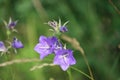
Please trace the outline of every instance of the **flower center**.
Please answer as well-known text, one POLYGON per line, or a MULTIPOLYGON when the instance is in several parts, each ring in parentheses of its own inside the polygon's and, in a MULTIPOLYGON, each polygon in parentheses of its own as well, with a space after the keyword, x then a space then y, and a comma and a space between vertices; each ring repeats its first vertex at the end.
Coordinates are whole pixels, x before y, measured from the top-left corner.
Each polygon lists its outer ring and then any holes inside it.
POLYGON ((67 53, 64 54, 60 57, 63 58, 64 63, 67 64, 68 64, 68 58, 67 58, 69 54, 67 53))

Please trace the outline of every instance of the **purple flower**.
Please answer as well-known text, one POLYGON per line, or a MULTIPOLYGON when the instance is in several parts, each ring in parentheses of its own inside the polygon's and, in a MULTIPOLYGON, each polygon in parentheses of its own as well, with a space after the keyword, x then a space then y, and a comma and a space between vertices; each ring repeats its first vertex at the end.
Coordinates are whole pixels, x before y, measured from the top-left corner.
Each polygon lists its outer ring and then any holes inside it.
POLYGON ((76 60, 74 59, 72 50, 64 49, 60 49, 62 50, 57 51, 56 55, 54 59, 54 64, 61 65, 59 66, 63 69, 62 70, 66 71, 69 67, 71 65, 72 65, 76 64, 76 60))
POLYGON ((58 25, 56 21, 50 21, 49 20, 48 25, 52 27, 53 29, 57 27, 57 25, 58 25))
POLYGON ((39 43, 35 46, 34 50, 40 54, 40 59, 42 59, 46 56, 54 52, 57 52, 55 51, 62 48, 59 42, 58 43, 58 39, 55 37, 48 37, 48 38, 44 36, 40 36, 39 41, 39 43))
POLYGON ((61 26, 60 29, 61 32, 67 32, 68 30, 66 26, 61 26))
POLYGON ((7 50, 7 49, 2 41, 0 41, 0 51, 2 52, 6 52, 7 50))
POLYGON ((24 47, 21 41, 19 40, 15 37, 13 38, 12 47, 15 48, 23 48, 24 47))
POLYGON ((8 24, 8 28, 10 29, 14 29, 15 25, 16 27, 17 21, 12 21, 11 17, 8 24))
POLYGON ((12 19, 10 18, 8 23, 5 21, 4 20, 5 26, 9 29, 14 29, 15 25, 16 27, 17 21, 12 21, 12 19))

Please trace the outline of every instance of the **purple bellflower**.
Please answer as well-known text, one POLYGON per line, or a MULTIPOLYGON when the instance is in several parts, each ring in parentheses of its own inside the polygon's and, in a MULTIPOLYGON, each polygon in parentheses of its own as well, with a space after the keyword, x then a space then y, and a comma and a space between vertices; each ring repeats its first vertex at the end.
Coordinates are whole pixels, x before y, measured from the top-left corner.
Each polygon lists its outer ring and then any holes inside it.
POLYGON ((24 47, 21 41, 19 40, 15 37, 13 38, 12 47, 15 48, 23 48, 24 47))
POLYGON ((67 32, 68 30, 66 26, 61 26, 60 28, 60 32, 67 32))
POLYGON ((57 21, 53 20, 54 21, 47 21, 49 22, 47 24, 51 27, 53 28, 48 30, 50 30, 54 32, 54 33, 58 33, 59 31, 59 29, 57 21))
POLYGON ((11 17, 7 26, 9 29, 14 29, 15 25, 16 27, 17 21, 12 21, 11 17))
POLYGON ((50 37, 40 36, 39 41, 39 43, 35 46, 34 50, 40 54, 40 59, 42 59, 46 56, 54 52, 57 52, 55 51, 62 48, 60 43, 59 43, 57 38, 55 37, 50 37))
POLYGON ((56 55, 54 59, 54 64, 59 65, 61 66, 59 67, 61 67, 63 71, 65 71, 70 67, 68 66, 76 64, 76 60, 74 59, 72 50, 64 49, 60 49, 62 50, 57 51, 56 55))
POLYGON ((0 52, 6 52, 7 50, 7 49, 2 41, 0 41, 0 52))
MULTIPOLYGON (((62 26, 61 21, 59 18, 59 22, 52 20, 54 21, 48 21, 48 23, 47 24, 52 27, 52 31, 56 32, 57 34, 61 32, 67 32, 68 30, 66 26, 66 24, 70 21, 66 21, 62 26)), ((51 29, 50 28, 50 30, 51 30, 51 29)))
POLYGON ((8 36, 10 34, 9 30, 13 30, 11 31, 16 32, 18 31, 15 29, 14 29, 18 21, 16 20, 17 21, 12 21, 12 19, 10 17, 8 24, 5 20, 4 23, 5 25, 8 30, 7 34, 8 32, 8 36))
POLYGON ((68 30, 66 26, 66 24, 70 21, 66 21, 62 26, 61 21, 59 18, 59 24, 58 22, 59 27, 59 31, 62 32, 67 32, 68 30))
MULTIPOLYGON (((76 64, 76 61, 74 57, 73 58, 73 54, 72 50, 66 49, 66 45, 64 45, 64 48, 62 45, 58 39, 58 38, 54 36, 50 37, 40 36, 39 40, 39 44, 38 42, 37 44, 34 48, 35 51, 40 54, 40 59, 42 59, 50 54, 53 54, 51 53, 55 54, 54 60, 53 63, 60 66, 63 71, 65 71, 72 65, 76 64)), ((52 29, 49 29, 54 32, 54 35, 59 36, 60 36, 61 33, 69 31, 68 30, 66 26, 66 25, 68 22, 68 21, 63 24, 62 26, 61 21, 59 18, 59 22, 52 20, 54 21, 48 21, 47 25, 48 24, 52 29)))
POLYGON ((56 21, 49 21, 47 24, 53 28, 56 28, 58 24, 57 23, 56 21))

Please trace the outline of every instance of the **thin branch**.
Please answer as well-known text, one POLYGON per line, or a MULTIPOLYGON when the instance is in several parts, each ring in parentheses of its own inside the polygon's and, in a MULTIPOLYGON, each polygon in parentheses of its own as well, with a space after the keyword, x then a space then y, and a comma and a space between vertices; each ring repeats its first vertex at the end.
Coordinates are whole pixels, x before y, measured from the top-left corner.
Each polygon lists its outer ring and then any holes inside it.
POLYGON ((42 60, 38 59, 17 59, 15 60, 8 61, 6 62, 0 63, 0 67, 2 67, 10 65, 17 63, 21 63, 32 62, 38 62, 42 60))
POLYGON ((120 43, 118 46, 119 50, 120 48, 120 43))
POLYGON ((112 1, 113 0, 109 0, 109 2, 114 8, 117 12, 119 15, 120 13, 120 11, 112 1))
POLYGON ((42 5, 43 4, 39 1, 41 0, 32 0, 33 5, 40 17, 44 22, 47 18, 48 20, 48 16, 45 10, 42 5), (42 16, 41 17, 41 15, 42 15, 42 16))
POLYGON ((84 54, 84 50, 83 49, 80 45, 79 43, 75 38, 71 38, 65 35, 60 36, 62 37, 62 39, 70 43, 71 43, 71 44, 73 47, 74 48, 77 50, 78 50, 83 54, 84 54))
POLYGON ((45 63, 41 65, 38 65, 34 66, 29 70, 31 71, 42 68, 46 66, 55 66, 55 64, 51 63, 52 64, 45 63))
POLYGON ((88 68, 91 78, 91 80, 94 80, 93 74, 88 62, 87 58, 86 57, 83 49, 80 45, 78 41, 74 38, 69 37, 65 35, 63 35, 61 36, 63 40, 65 40, 70 43, 71 43, 71 44, 73 47, 74 48, 77 50, 79 50, 81 53, 88 68))
POLYGON ((92 79, 89 75, 78 69, 73 67, 70 67, 73 69, 79 72, 87 77, 92 80, 92 79))

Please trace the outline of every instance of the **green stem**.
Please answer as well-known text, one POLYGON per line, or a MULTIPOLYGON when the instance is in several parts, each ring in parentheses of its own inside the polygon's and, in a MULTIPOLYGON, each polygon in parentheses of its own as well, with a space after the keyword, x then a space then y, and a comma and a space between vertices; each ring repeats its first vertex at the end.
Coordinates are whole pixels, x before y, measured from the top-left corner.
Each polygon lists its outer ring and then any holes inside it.
POLYGON ((10 38, 10 34, 11 34, 10 30, 7 30, 6 33, 8 40, 10 38))
POLYGON ((92 80, 92 79, 89 75, 78 69, 74 67, 71 67, 72 69, 78 71, 79 72, 88 78, 92 80))
POLYGON ((82 54, 82 55, 87 66, 91 77, 92 77, 91 80, 95 80, 94 79, 91 68, 90 67, 87 59, 85 55, 86 54, 82 54))
POLYGON ((73 80, 71 73, 70 67, 67 71, 69 78, 69 80, 73 80))
POLYGON ((89 64, 84 52, 84 51, 80 46, 78 49, 81 53, 87 66, 89 71, 90 77, 91 75, 91 80, 94 80, 93 74, 89 64))

